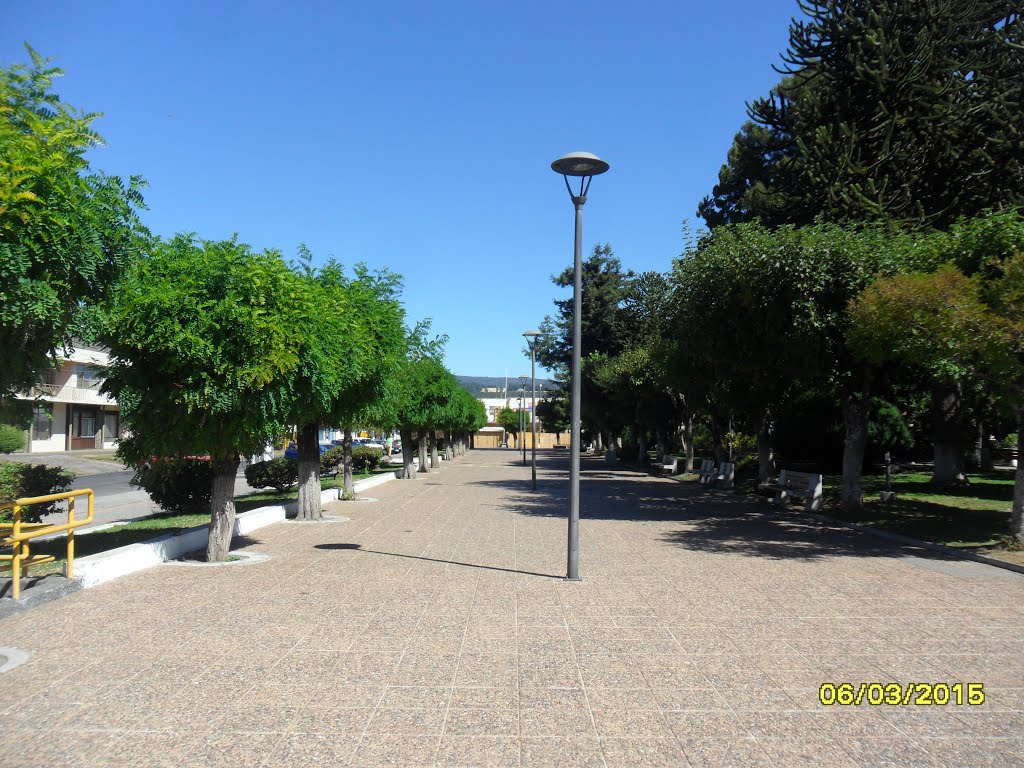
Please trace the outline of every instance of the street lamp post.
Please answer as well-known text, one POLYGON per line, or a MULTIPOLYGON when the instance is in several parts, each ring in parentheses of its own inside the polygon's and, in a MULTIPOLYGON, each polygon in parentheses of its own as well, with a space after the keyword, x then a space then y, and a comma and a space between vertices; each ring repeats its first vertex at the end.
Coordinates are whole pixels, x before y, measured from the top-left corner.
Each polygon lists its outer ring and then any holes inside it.
POLYGON ((539 330, 529 330, 522 335, 527 339, 531 357, 531 466, 532 490, 537 491, 536 456, 536 444, 537 440, 536 423, 536 380, 535 363, 536 343, 541 334, 539 330))
POLYGON ((582 266, 582 212, 593 176, 599 175, 609 170, 609 164, 591 153, 574 152, 555 160, 551 165, 552 170, 562 175, 575 208, 573 317, 573 335, 571 381, 571 424, 569 508, 568 531, 567 580, 579 580, 579 502, 580 454, 581 338, 582 266), (575 193, 569 181, 570 176, 580 179, 579 193, 575 193))
POLYGON ((523 419, 522 423, 523 427, 523 434, 524 438, 521 445, 522 449, 522 460, 524 467, 526 464, 526 451, 525 438, 527 422, 526 407, 525 409, 526 401, 525 395, 526 391, 526 381, 527 377, 525 375, 520 377, 521 381, 521 390, 523 393, 523 419))
POLYGON ((518 412, 519 436, 518 440, 519 446, 525 455, 525 440, 524 436, 525 428, 525 415, 524 411, 525 407, 525 388, 520 386, 519 393, 519 408, 518 412))

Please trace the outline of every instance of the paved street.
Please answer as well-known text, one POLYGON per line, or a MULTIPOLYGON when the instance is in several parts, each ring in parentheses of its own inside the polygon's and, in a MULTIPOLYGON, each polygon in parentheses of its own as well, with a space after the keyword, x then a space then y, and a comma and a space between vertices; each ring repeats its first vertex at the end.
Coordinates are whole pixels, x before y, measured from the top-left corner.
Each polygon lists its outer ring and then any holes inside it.
MULTIPOLYGON (((87 530, 113 522, 136 519, 161 512, 161 508, 153 502, 145 491, 130 485, 134 472, 123 468, 119 462, 97 459, 91 451, 85 457, 75 452, 12 454, 5 456, 4 460, 63 467, 77 473, 71 489, 93 489, 95 496, 94 523, 78 530, 87 530)), ((257 490, 248 486, 245 480, 243 461, 236 479, 236 495, 240 496, 257 490)), ((45 522, 57 524, 67 522, 67 511, 49 515, 44 518, 45 522)), ((104 451, 108 455, 112 455, 113 451, 104 451)))
POLYGON ((283 523, 255 532, 243 547, 271 555, 270 560, 215 569, 163 565, 0 621, 0 644, 31 653, 30 661, 0 677, 0 752, 20 766, 295 766, 299 765, 666 766, 1024 766, 1024 577, 986 566, 898 548, 867 535, 773 514, 768 506, 584 460, 581 583, 564 582, 567 456, 543 456, 540 492, 529 491, 529 473, 509 451, 476 451, 430 475, 373 488, 374 501, 332 505, 349 522, 283 523), (820 683, 984 683, 982 706, 821 706, 817 696, 820 683))

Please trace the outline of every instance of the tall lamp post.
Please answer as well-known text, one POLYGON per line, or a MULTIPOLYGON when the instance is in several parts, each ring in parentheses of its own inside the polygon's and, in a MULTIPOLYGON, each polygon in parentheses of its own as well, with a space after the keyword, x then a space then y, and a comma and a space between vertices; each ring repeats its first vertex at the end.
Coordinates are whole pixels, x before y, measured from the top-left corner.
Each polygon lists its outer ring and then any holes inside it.
POLYGON ((532 490, 537 491, 536 452, 537 433, 536 428, 536 390, 535 357, 537 341, 541 334, 539 330, 530 330, 522 334, 527 340, 531 357, 531 459, 532 490))
POLYGON ((579 505, 580 449, 581 346, 582 256, 582 214, 592 177, 609 171, 609 164, 591 153, 583 152, 572 152, 551 163, 551 169, 562 175, 575 208, 573 317, 573 335, 571 381, 571 431, 567 571, 567 580, 579 581, 579 505), (579 193, 575 192, 569 182, 569 176, 580 179, 579 193))

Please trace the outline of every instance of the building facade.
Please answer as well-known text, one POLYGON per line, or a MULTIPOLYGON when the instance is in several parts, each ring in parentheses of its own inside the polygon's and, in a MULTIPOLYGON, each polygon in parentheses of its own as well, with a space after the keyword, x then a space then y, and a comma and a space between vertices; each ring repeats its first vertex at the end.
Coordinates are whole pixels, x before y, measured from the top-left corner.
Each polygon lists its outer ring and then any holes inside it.
POLYGON ((114 400, 100 391, 110 359, 105 349, 82 345, 68 354, 62 354, 56 367, 48 371, 42 382, 20 398, 35 400, 28 444, 29 453, 44 452, 107 449, 116 447, 121 433, 120 409, 114 400))

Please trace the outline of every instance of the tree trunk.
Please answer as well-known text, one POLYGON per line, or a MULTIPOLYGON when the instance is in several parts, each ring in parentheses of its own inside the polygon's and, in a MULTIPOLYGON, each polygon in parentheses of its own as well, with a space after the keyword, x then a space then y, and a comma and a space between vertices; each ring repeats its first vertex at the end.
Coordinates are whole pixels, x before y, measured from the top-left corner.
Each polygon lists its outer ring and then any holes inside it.
POLYGON ((688 414, 684 420, 682 425, 681 434, 686 461, 685 466, 686 471, 693 472, 694 468, 695 451, 694 450, 693 431, 694 419, 692 414, 688 414))
POLYGON ((429 473, 430 471, 427 449, 428 444, 427 437, 424 430, 420 429, 418 433, 419 434, 418 443, 419 466, 418 473, 429 473))
POLYGON ((415 468, 413 455, 412 438, 412 433, 411 429, 405 428, 400 428, 399 432, 402 446, 402 451, 403 465, 398 476, 402 479, 415 479, 415 468))
POLYGON ((298 455, 298 504, 297 521, 313 521, 322 519, 319 442, 319 425, 316 421, 302 425, 298 437, 299 450, 298 455))
POLYGON ((712 446, 713 459, 716 465, 720 465, 726 455, 723 441, 724 439, 722 420, 717 416, 713 416, 711 420, 712 446))
POLYGON ((1024 541, 1024 462, 1021 450, 1024 445, 1024 414, 1018 412, 1018 429, 1017 466, 1016 466, 1010 531, 1011 535, 1020 541, 1024 541))
POLYGON ((650 463, 647 454, 647 448, 648 450, 646 431, 642 429, 637 424, 636 428, 637 432, 637 457, 636 462, 638 466, 645 466, 650 463))
POLYGON ((772 442, 772 423, 770 411, 764 413, 757 436, 758 458, 758 483, 764 483, 776 477, 776 466, 772 442))
POLYGON ((441 468, 440 459, 438 455, 437 447, 436 430, 430 429, 429 434, 430 468, 441 468))
POLYGON ((933 389, 932 398, 934 439, 934 463, 932 483, 939 485, 962 485, 966 483, 966 477, 964 473, 964 454, 965 442, 962 427, 960 423, 962 402, 958 386, 936 385, 933 389))
POLYGON ((657 459, 657 462, 661 464, 668 463, 665 461, 666 455, 666 446, 662 430, 655 430, 655 447, 657 459))
POLYGON ((352 443, 352 431, 350 427, 345 426, 343 436, 343 491, 342 498, 346 500, 350 500, 355 498, 353 478, 352 443))
POLYGON ((988 425, 983 422, 979 427, 980 435, 980 447, 979 466, 982 471, 993 471, 994 465, 991 440, 988 434, 988 425))
POLYGON ((870 406, 870 399, 867 392, 855 393, 851 392, 844 395, 842 407, 845 431, 842 473, 841 506, 848 511, 859 511, 862 507, 861 477, 863 468, 864 455, 868 437, 868 422, 870 406))
POLYGON ((235 491, 235 481, 239 465, 238 455, 230 458, 214 460, 212 465, 213 471, 211 509, 207 554, 207 562, 226 562, 234 529, 235 515, 234 495, 235 491))

